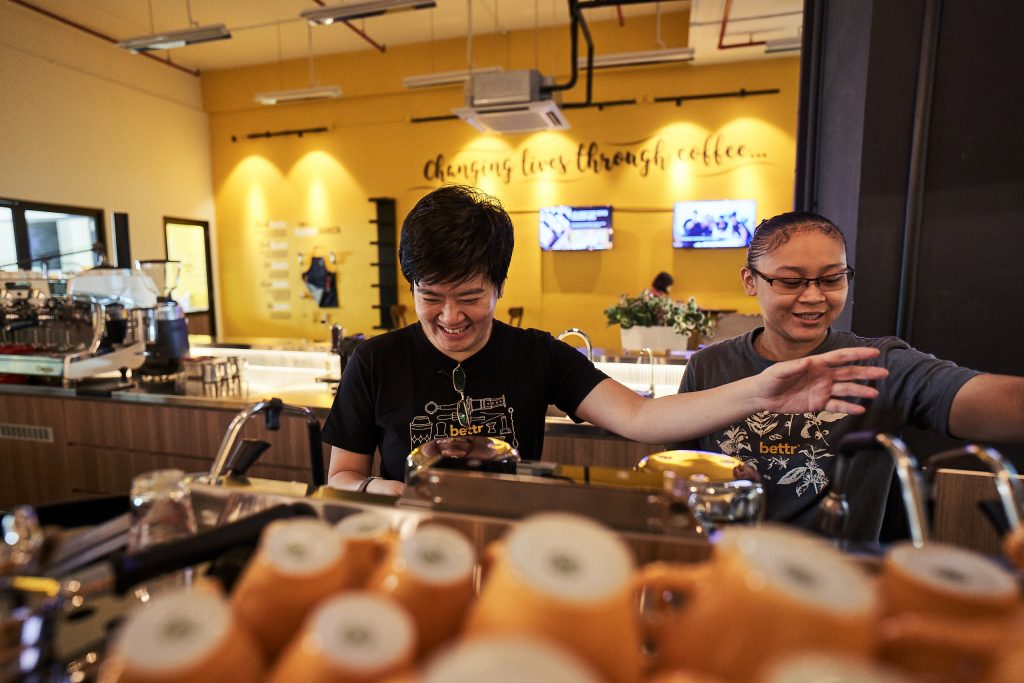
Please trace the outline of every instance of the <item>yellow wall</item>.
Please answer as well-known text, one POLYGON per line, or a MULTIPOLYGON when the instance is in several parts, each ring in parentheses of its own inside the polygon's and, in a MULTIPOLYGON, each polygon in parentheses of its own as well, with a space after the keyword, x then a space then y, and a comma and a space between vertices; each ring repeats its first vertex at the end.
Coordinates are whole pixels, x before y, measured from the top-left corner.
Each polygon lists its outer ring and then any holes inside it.
POLYGON ((162 218, 170 216, 212 221, 214 215, 208 138, 209 130, 198 78, 143 58, 9 2, 0 2, 0 196, 43 202, 105 209, 109 241, 113 212, 128 212, 133 256, 142 259, 165 258, 162 218))
MULTIPOLYGON (((618 347, 618 328, 607 328, 602 312, 622 293, 640 291, 660 269, 676 276, 675 296, 694 296, 706 307, 755 311, 738 284, 743 250, 697 251, 671 249, 672 202, 684 199, 752 198, 758 201, 758 219, 791 208, 799 62, 792 58, 739 64, 621 69, 595 73, 594 101, 636 98, 637 105, 565 110, 571 130, 530 134, 481 135, 460 120, 415 124, 409 117, 443 115, 462 104, 461 89, 453 87, 421 91, 403 90, 401 76, 465 68, 465 42, 447 42, 317 58, 318 82, 342 86, 344 99, 324 103, 262 107, 251 99, 257 91, 309 86, 305 60, 203 74, 203 98, 209 115, 214 187, 220 236, 219 274, 224 303, 223 334, 327 338, 325 323, 341 321, 349 331, 370 332, 377 321, 375 280, 371 197, 395 197, 399 222, 420 196, 441 183, 435 162, 440 154, 451 168, 444 180, 474 184, 500 198, 514 218, 517 245, 499 318, 512 306, 525 306, 524 324, 556 332, 575 325, 588 331, 598 346, 618 347), (538 246, 537 208, 557 203, 614 206, 614 248, 607 252, 541 253, 538 246), (299 253, 306 258, 313 247, 336 254, 342 302, 339 309, 320 309, 303 294, 299 253), (630 163, 599 172, 578 165, 578 146, 593 144, 606 154, 625 151, 655 159, 645 171, 630 163), (655 97, 778 88, 780 95, 654 103, 655 97), (327 126, 328 133, 249 140, 248 133, 327 126), (706 160, 705 145, 742 147, 743 157, 706 160), (275 286, 265 274, 268 262, 288 267, 274 272, 275 286)), ((475 65, 538 69, 564 83, 568 76, 568 30, 561 29, 474 40, 475 65)), ((593 26, 598 52, 651 49, 652 23, 636 19, 622 29, 613 24, 593 26)), ((686 35, 686 16, 672 14, 664 35, 686 35)), ((586 95, 581 81, 562 101, 580 101, 586 95)), ((411 307, 411 298, 400 277, 400 299, 411 307)))

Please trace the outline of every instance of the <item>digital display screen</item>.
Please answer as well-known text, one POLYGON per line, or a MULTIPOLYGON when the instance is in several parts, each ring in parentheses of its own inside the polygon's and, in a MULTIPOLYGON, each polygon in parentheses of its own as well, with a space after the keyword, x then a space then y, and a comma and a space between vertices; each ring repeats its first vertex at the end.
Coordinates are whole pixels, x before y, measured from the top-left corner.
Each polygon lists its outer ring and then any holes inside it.
POLYGON ((742 248, 748 245, 755 229, 756 213, 756 200, 732 200, 681 201, 674 204, 672 236, 674 248, 742 248))
POLYGON ((612 206, 575 207, 562 205, 541 208, 539 214, 539 240, 542 251, 583 251, 612 249, 612 206))

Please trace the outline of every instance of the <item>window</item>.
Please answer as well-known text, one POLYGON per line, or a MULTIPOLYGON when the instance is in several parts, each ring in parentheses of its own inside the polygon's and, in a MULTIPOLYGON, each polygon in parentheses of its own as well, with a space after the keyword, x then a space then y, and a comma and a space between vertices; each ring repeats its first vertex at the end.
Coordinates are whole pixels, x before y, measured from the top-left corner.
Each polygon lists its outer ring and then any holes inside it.
POLYGON ((54 205, 0 198, 0 270, 51 270, 71 273, 99 265, 106 256, 102 210, 78 207, 54 205))
POLYGON ((190 333, 215 335, 217 329, 213 306, 213 292, 211 274, 209 227, 207 222, 198 220, 164 217, 164 224, 167 259, 182 263, 178 284, 171 296, 181 305, 187 315, 190 333))
POLYGON ((4 206, 0 206, 0 270, 14 270, 18 268, 18 258, 16 245, 12 210, 8 207, 4 206))

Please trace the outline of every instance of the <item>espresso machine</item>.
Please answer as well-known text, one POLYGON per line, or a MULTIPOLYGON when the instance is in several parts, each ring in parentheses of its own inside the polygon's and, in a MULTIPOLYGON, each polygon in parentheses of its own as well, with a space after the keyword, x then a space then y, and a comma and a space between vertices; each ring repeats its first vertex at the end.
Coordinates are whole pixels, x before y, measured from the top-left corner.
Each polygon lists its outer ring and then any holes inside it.
POLYGON ((35 271, 3 272, 0 277, 0 373, 8 381, 29 376, 50 377, 71 383, 106 373, 141 367, 144 358, 146 341, 144 311, 156 305, 156 290, 150 279, 136 270, 98 267, 83 272, 59 283, 65 290, 62 294, 54 291, 56 282, 35 271))
POLYGON ((156 305, 147 312, 146 323, 150 330, 150 336, 156 340, 148 344, 145 362, 135 373, 144 381, 173 381, 173 376, 182 369, 182 359, 189 355, 188 329, 187 318, 181 306, 172 297, 173 290, 177 287, 181 271, 181 262, 170 260, 136 260, 136 268, 151 278, 159 290, 156 305))

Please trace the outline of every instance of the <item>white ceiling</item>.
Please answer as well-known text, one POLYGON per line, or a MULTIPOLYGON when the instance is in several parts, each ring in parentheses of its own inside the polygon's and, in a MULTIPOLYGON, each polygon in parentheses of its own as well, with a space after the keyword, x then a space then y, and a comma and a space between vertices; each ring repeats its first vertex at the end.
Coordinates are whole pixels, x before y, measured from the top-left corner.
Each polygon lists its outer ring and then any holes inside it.
MULTIPOLYGON (((233 35, 231 39, 166 51, 172 61, 186 67, 203 70, 232 68, 309 57, 311 47, 316 55, 374 49, 359 33, 341 24, 310 28, 298 14, 319 4, 347 4, 336 0, 184 0, 19 0, 118 40, 163 31, 188 28, 191 19, 199 25, 225 23, 233 35)), ((569 25, 568 0, 438 0, 434 9, 401 12, 352 21, 353 25, 379 45, 390 46, 461 37, 514 31, 569 25)), ((587 9, 584 16, 589 23, 621 18, 627 23, 631 17, 691 10, 690 45, 696 49, 696 62, 748 60, 765 57, 763 46, 721 50, 717 46, 726 0, 669 0, 587 9)), ((802 22, 802 0, 732 0, 725 44, 797 36, 802 22)), ((682 46, 670 36, 660 36, 668 48, 682 46)))

